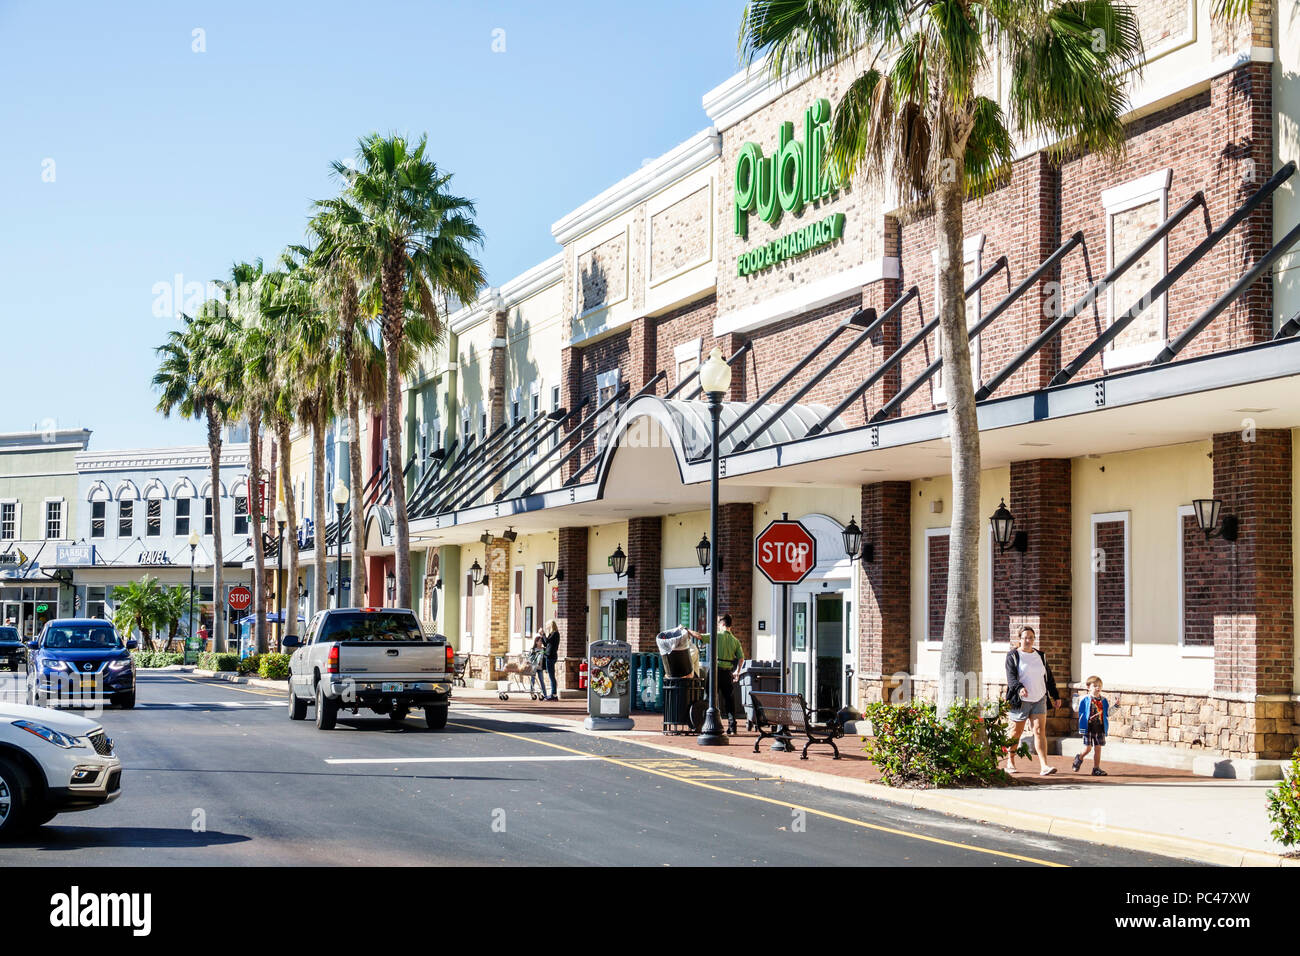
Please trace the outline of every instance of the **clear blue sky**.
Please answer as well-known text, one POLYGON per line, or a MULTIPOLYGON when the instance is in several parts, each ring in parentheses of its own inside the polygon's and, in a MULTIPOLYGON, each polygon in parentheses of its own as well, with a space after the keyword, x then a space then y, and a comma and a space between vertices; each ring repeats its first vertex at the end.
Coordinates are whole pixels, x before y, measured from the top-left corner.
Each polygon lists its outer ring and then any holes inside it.
POLYGON ((23 430, 38 422, 93 429, 92 449, 202 443, 202 427, 158 415, 149 381, 169 321, 152 316, 155 283, 219 278, 236 258, 274 260, 285 244, 301 241, 311 201, 336 192, 327 163, 352 154, 358 136, 373 130, 429 134, 434 158, 454 175, 453 188, 477 201, 489 281, 496 285, 558 251, 548 229, 553 221, 708 124, 700 96, 737 70, 736 41, 743 0, 504 2, 278 2, 149 2, 56 4, 0 0, 0 327, 4 334, 0 432, 23 430), (505 53, 493 53, 493 30, 505 30, 505 53), (194 29, 203 29, 206 52, 192 52, 194 29))

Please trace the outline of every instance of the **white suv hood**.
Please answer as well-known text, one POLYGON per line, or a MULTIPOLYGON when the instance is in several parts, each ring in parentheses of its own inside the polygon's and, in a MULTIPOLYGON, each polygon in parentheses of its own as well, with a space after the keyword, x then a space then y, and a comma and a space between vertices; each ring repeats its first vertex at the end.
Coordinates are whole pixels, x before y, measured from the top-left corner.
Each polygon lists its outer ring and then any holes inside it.
POLYGON ((56 708, 36 707, 0 701, 0 721, 9 723, 15 720, 23 719, 38 723, 60 732, 76 737, 83 737, 100 728, 98 722, 56 708))

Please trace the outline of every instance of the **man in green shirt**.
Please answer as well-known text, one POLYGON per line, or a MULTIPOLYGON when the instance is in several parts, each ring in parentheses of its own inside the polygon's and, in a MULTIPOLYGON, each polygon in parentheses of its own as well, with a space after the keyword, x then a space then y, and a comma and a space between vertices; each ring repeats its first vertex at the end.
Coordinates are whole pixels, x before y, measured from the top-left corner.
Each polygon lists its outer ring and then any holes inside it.
MULTIPOLYGON (((719 622, 720 628, 717 635, 717 665, 718 683, 717 690, 719 711, 728 717, 728 734, 736 734, 737 727, 734 703, 733 678, 743 661, 743 646, 730 629, 733 620, 729 614, 723 614, 719 622)), ((712 635, 689 631, 694 639, 707 643, 712 635)))

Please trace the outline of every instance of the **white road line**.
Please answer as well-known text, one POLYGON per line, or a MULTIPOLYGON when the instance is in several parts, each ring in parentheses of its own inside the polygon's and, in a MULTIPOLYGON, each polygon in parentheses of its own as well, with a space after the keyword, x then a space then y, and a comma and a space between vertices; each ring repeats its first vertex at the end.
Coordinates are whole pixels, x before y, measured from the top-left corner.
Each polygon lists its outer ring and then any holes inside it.
POLYGON ((323 760, 328 765, 377 765, 423 763, 501 763, 587 761, 603 759, 597 756, 557 755, 534 755, 532 756, 484 756, 462 757, 414 757, 382 758, 333 758, 323 760))

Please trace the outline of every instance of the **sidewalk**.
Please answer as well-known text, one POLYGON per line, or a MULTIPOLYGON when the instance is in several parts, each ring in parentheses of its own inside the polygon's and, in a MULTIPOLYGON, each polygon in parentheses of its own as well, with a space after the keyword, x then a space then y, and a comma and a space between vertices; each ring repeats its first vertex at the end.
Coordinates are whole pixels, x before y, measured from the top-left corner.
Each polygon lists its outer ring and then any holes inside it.
MULTIPOLYGON (((1283 858, 1286 849, 1271 840, 1265 793, 1274 782, 1210 778, 1183 771, 1141 765, 1104 762, 1108 777, 1091 777, 1088 763, 1078 774, 1072 773, 1069 757, 1051 756, 1048 761, 1058 772, 1048 777, 1039 777, 1036 760, 1020 760, 1021 771, 1012 786, 937 790, 896 790, 879 783, 879 775, 862 754, 861 738, 847 737, 838 741, 842 759, 835 761, 829 747, 813 745, 805 762, 795 753, 772 753, 766 740, 756 755, 752 750, 758 734, 744 730, 744 721, 728 747, 700 748, 693 736, 663 736, 661 715, 636 713, 632 732, 599 734, 630 739, 641 745, 782 779, 1024 830, 1229 866, 1296 866, 1300 858, 1283 858)), ((524 716, 584 733, 585 699, 541 702, 516 694, 501 702, 495 692, 456 688, 456 702, 524 716)))

